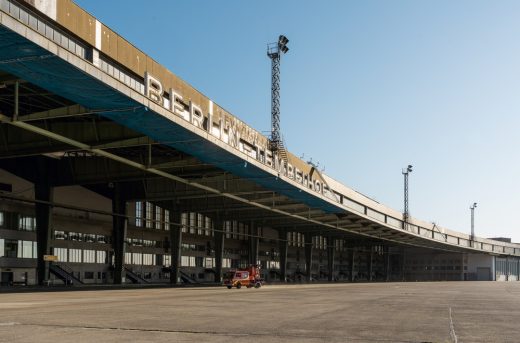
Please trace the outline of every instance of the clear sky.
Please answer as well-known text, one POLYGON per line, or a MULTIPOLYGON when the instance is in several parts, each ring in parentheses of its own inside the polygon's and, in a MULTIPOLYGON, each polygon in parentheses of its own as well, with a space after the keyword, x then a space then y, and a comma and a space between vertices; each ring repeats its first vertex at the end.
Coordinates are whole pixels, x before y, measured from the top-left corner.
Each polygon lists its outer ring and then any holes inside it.
POLYGON ((400 170, 410 163, 415 167, 410 177, 410 212, 412 216, 455 230, 470 233, 470 205, 476 201, 475 232, 482 237, 506 236, 520 243, 520 165, 518 149, 520 145, 520 1, 390 1, 220 0, 76 0, 78 4, 217 103, 255 128, 266 133, 270 130, 270 62, 266 54, 266 43, 276 41, 280 33, 290 38, 288 55, 283 56, 281 72, 281 126, 286 145, 291 152, 320 163, 328 175, 394 209, 403 211, 403 178, 400 170))

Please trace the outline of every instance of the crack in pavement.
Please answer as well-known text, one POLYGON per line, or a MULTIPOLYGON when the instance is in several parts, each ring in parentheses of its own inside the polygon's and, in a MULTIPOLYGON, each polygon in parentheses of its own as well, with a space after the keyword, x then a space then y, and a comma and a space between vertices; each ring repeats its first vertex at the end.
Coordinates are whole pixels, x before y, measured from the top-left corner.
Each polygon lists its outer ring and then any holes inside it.
POLYGON ((338 339, 347 340, 351 342, 357 341, 360 342, 391 342, 414 343, 430 343, 429 341, 403 340, 396 341, 392 339, 378 338, 356 338, 334 335, 311 335, 307 334, 303 335, 294 334, 270 333, 239 333, 199 330, 201 331, 189 330, 179 330, 157 329, 136 328, 118 327, 107 327, 99 326, 77 325, 47 324, 7 322, 5 323, 0 323, 0 326, 24 326, 47 327, 66 329, 104 330, 113 331, 126 331, 145 332, 164 333, 197 334, 201 334, 238 337, 266 337, 270 336, 291 338, 304 339, 338 339))

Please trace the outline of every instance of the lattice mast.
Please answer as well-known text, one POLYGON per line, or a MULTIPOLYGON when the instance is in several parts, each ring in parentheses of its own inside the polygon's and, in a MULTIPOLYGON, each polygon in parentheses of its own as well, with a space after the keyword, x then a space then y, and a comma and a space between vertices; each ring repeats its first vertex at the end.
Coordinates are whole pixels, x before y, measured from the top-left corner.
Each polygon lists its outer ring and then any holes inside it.
POLYGON ((289 49, 287 46, 289 40, 284 35, 280 35, 277 43, 269 43, 267 49, 267 54, 271 61, 271 72, 272 76, 271 81, 271 134, 270 147, 273 152, 278 152, 283 149, 283 144, 280 129, 280 67, 281 55, 287 53, 289 49))
POLYGON ((407 230, 408 228, 409 214, 409 204, 408 183, 408 179, 409 175, 412 171, 412 165, 408 165, 407 168, 402 170, 402 174, 404 175, 404 202, 403 223, 403 229, 407 230))

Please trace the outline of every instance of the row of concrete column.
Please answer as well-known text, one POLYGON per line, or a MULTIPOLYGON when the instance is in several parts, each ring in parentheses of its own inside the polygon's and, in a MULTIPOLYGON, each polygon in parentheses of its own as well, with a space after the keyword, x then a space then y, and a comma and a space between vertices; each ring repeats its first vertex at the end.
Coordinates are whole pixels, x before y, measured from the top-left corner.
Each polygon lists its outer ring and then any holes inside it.
MULTIPOLYGON (((38 253, 37 272, 38 283, 42 285, 49 276, 49 265, 42 256, 50 254, 50 241, 51 237, 53 189, 48 182, 35 183, 36 213, 36 224, 38 253)), ((114 271, 113 280, 114 284, 120 284, 124 282, 124 268, 125 242, 128 220, 126 216, 127 200, 126 202, 124 191, 119 184, 115 184, 113 190, 112 206, 113 224, 112 240, 114 261, 114 271)), ((168 248, 171 255, 171 263, 170 282, 174 284, 178 283, 180 266, 182 234, 180 212, 173 201, 170 210, 171 222, 169 230, 170 234, 170 239, 168 248)), ((215 282, 221 282, 223 275, 224 232, 223 228, 225 219, 220 213, 213 218, 214 227, 215 275, 215 282)), ((280 281, 285 282, 287 275, 287 259, 288 245, 286 229, 278 229, 279 235, 280 281)), ((249 257, 249 264, 257 264, 259 252, 259 231, 254 222, 250 222, 249 257)), ((312 235, 304 234, 305 248, 306 280, 311 281, 312 251, 312 235)), ((329 238, 329 244, 327 252, 328 280, 333 282, 335 247, 333 238, 329 238)), ((352 267, 351 276, 353 282, 355 251, 351 250, 351 263, 352 267)), ((372 251, 370 251, 368 270, 370 280, 372 273, 372 251)), ((388 275, 389 262, 388 257, 385 266, 385 274, 388 275)))

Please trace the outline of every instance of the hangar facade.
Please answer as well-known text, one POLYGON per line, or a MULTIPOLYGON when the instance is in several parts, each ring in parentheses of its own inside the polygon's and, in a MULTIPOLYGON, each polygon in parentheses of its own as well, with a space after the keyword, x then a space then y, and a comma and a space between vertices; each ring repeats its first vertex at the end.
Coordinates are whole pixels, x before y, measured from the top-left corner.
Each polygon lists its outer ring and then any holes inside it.
POLYGON ((265 279, 282 281, 343 280, 353 281, 426 280, 520 280, 520 244, 474 237, 413 218, 403 220, 403 215, 343 185, 287 151, 271 152, 269 139, 193 88, 71 1, 67 0, 0 0, 0 200, 0 268, 3 284, 92 283, 173 283, 220 282, 224 270, 261 263, 265 279))

